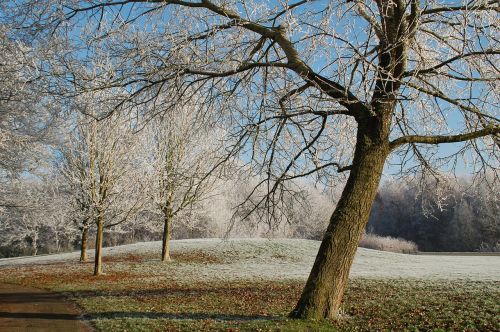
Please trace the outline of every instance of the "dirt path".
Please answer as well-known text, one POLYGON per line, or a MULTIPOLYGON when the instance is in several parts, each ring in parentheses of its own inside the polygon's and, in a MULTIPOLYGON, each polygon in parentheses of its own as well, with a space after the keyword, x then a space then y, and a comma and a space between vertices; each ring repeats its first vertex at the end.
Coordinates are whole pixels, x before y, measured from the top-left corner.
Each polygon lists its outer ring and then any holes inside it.
POLYGON ((48 292, 43 290, 10 284, 0 284, 0 332, 43 331, 51 332, 55 331, 86 332, 95 331, 88 324, 81 319, 81 315, 75 304, 65 299, 62 295, 48 292))

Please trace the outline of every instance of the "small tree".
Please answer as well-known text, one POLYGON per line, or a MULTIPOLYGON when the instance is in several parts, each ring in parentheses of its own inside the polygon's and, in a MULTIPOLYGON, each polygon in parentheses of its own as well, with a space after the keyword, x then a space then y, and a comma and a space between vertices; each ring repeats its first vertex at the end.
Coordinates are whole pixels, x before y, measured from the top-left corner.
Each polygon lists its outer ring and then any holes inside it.
MULTIPOLYGON (((104 227, 112 227, 124 222, 140 209, 142 202, 141 188, 139 171, 134 168, 134 156, 135 139, 131 125, 126 117, 113 116, 99 121, 91 116, 77 115, 77 125, 69 139, 68 146, 65 150, 65 162, 63 166, 63 172, 74 190, 74 201, 77 207, 76 213, 80 216, 80 228, 82 233, 81 252, 81 261, 86 259, 86 247, 88 231, 92 220, 96 226, 96 234, 94 275, 102 274, 102 250, 104 231, 104 227)), ((106 99, 101 95, 92 94, 82 97, 79 104, 83 113, 90 114, 100 114, 106 111, 106 99)))
POLYGON ((149 185, 149 193, 154 205, 162 216, 163 222, 162 251, 161 259, 164 263, 170 261, 170 242, 172 235, 172 228, 175 217, 184 211, 207 197, 211 192, 214 174, 210 173, 217 144, 217 131, 214 127, 210 127, 197 119, 195 109, 186 105, 166 112, 157 116, 148 123, 147 128, 149 146, 147 159, 151 161, 151 167, 149 185))
MULTIPOLYGON (((92 199, 92 190, 88 186, 91 168, 94 161, 94 149, 95 147, 91 138, 86 136, 83 122, 69 135, 68 141, 61 149, 63 157, 60 167, 70 189, 72 200, 73 221, 80 232, 80 261, 83 262, 87 261, 88 235, 93 222, 92 199)), ((80 115, 80 121, 83 121, 80 115)))

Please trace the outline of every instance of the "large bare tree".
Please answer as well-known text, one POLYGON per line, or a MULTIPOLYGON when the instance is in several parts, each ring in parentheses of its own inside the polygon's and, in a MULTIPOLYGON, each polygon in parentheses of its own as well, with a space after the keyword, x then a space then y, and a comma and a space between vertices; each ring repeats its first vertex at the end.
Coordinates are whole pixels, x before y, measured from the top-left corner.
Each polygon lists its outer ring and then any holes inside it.
MULTIPOLYGON (((347 182, 326 231, 306 286, 291 316, 305 318, 336 318, 357 245, 365 227, 386 162, 391 157, 398 156, 403 172, 417 165, 427 168, 457 159, 459 154, 447 159, 435 153, 434 145, 461 142, 461 154, 482 164, 478 170, 498 166, 499 56, 499 5, 497 1, 373 0, 268 2, 264 1, 156 0, 46 1, 12 2, 9 9, 31 33, 41 26, 53 36, 75 24, 74 43, 102 43, 113 62, 99 69, 103 89, 123 87, 132 92, 128 99, 118 102, 119 106, 153 103, 160 92, 172 95, 173 103, 201 94, 206 96, 199 110, 218 109, 233 127, 233 147, 228 153, 242 152, 245 157, 250 156, 269 181, 263 181, 271 198, 283 182, 303 176, 316 175, 328 180, 337 172, 348 172, 347 182), (22 13, 36 14, 28 17, 22 13)), ((100 58, 98 53, 86 53, 90 57, 100 58)), ((85 90, 85 79, 77 83, 85 90)))

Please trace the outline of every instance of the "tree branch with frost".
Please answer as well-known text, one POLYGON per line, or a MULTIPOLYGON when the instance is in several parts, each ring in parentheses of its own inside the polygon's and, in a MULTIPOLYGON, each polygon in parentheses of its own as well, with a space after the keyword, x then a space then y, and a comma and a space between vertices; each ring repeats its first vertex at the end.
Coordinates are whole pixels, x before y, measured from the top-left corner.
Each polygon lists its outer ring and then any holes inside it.
POLYGON ((485 3, 481 3, 476 5, 472 4, 462 5, 454 5, 431 8, 427 8, 422 11, 423 16, 424 15, 439 14, 443 14, 456 12, 479 11, 487 11, 491 10, 496 11, 500 11, 500 7, 498 6, 498 2, 495 0, 490 0, 485 3))
POLYGON ((414 135, 404 136, 394 140, 390 144, 392 150, 404 144, 412 143, 417 144, 434 144, 453 143, 457 143, 471 140, 487 136, 498 136, 500 133, 500 126, 491 126, 483 129, 467 133, 455 135, 444 135, 428 136, 414 135))
POLYGON ((445 66, 449 65, 457 61, 470 57, 478 56, 493 55, 500 55, 500 49, 487 49, 482 51, 470 52, 457 55, 443 61, 429 68, 418 69, 405 72, 403 76, 405 77, 422 75, 425 74, 436 74, 438 69, 445 66))

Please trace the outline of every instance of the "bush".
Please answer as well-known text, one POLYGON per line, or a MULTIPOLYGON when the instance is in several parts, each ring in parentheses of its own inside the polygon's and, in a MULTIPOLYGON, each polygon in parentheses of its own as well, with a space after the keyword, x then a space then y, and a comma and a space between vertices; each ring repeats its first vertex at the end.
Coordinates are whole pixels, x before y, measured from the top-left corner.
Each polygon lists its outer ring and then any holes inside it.
POLYGON ((500 253, 500 241, 497 241, 497 243, 493 245, 483 242, 480 246, 476 251, 479 252, 489 252, 500 253))
POLYGON ((417 245, 413 242, 409 241, 399 238, 388 237, 384 237, 374 234, 364 234, 359 244, 360 247, 371 249, 393 252, 398 253, 417 253, 418 249, 417 245))

